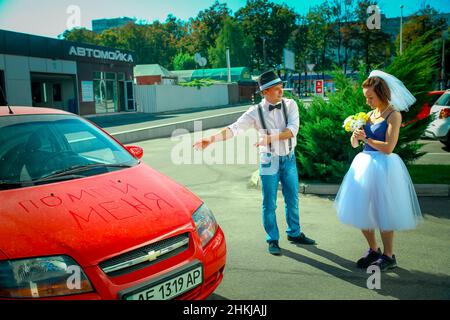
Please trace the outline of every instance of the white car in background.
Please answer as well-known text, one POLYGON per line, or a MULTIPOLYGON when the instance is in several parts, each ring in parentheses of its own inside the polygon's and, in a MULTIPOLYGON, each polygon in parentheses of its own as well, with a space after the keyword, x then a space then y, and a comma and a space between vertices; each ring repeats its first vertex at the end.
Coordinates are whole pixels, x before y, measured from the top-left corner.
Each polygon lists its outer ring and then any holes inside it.
POLYGON ((430 112, 431 115, 435 115, 435 119, 428 127, 425 132, 425 136, 431 138, 439 140, 447 146, 450 146, 450 90, 447 90, 436 102, 431 109, 430 112))

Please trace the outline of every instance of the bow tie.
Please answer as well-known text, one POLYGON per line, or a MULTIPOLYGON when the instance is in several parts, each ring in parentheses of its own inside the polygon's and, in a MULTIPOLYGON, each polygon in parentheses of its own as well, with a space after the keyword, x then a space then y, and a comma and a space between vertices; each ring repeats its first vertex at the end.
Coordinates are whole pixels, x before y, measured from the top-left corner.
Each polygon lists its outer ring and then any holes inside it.
POLYGON ((273 111, 275 109, 281 110, 282 106, 282 104, 280 103, 276 105, 269 105, 269 111, 273 111))

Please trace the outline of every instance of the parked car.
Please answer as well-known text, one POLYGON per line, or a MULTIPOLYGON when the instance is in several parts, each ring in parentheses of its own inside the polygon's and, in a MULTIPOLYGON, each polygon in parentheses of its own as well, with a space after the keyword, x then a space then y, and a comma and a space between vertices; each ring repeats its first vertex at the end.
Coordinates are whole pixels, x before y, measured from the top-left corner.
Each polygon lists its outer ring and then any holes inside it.
POLYGON ((436 102, 431 109, 431 114, 435 115, 435 119, 428 127, 425 132, 425 136, 431 138, 439 140, 447 146, 450 146, 450 90, 447 90, 436 102))
POLYGON ((147 300, 158 299, 203 299, 208 297, 222 281, 226 258, 226 245, 224 235, 213 214, 206 204, 187 189, 140 161, 144 150, 135 146, 125 147, 97 126, 78 116, 59 110, 23 107, 12 107, 14 114, 9 114, 7 107, 0 107, 0 298, 13 299, 107 299, 147 300))
POLYGON ((404 127, 419 120, 421 120, 429 116, 430 114, 431 108, 435 103, 445 92, 445 90, 437 90, 439 91, 434 91, 428 92, 427 97, 427 99, 424 104, 423 104, 421 109, 415 118, 407 122, 403 123, 402 127, 404 127))

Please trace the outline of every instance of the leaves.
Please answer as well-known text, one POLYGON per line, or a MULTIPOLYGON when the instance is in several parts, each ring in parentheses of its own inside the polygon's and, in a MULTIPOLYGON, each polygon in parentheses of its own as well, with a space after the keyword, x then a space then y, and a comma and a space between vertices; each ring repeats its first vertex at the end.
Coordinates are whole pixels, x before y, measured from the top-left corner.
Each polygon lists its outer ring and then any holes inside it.
POLYGON ((238 22, 230 18, 226 18, 224 25, 217 38, 214 47, 210 47, 208 51, 210 61, 213 68, 223 68, 227 67, 226 54, 227 47, 230 49, 230 60, 233 67, 248 67, 250 60, 250 54, 253 49, 253 44, 250 38, 246 37, 242 28, 238 22))
POLYGON ((187 54, 189 53, 185 53, 179 52, 175 57, 173 63, 173 69, 176 70, 191 70, 196 68, 196 63, 194 57, 194 56, 187 54))

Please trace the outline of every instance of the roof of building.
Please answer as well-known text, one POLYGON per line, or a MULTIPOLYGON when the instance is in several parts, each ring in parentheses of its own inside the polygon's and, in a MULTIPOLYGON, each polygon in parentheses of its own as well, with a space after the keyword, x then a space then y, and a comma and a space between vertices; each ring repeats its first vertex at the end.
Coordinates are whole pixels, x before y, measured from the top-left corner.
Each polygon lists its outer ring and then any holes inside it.
POLYGON ((159 75, 163 77, 176 78, 177 76, 162 66, 158 64, 148 64, 146 65, 138 65, 134 67, 134 76, 138 77, 141 76, 155 76, 159 75))
MULTIPOLYGON (((217 80, 228 81, 228 68, 216 68, 214 69, 206 69, 188 70, 184 70, 172 71, 172 73, 178 76, 181 81, 190 81, 196 79, 208 79, 217 80)), ((230 68, 231 78, 232 81, 245 81, 252 80, 251 75, 247 67, 236 67, 234 68, 230 68)))

